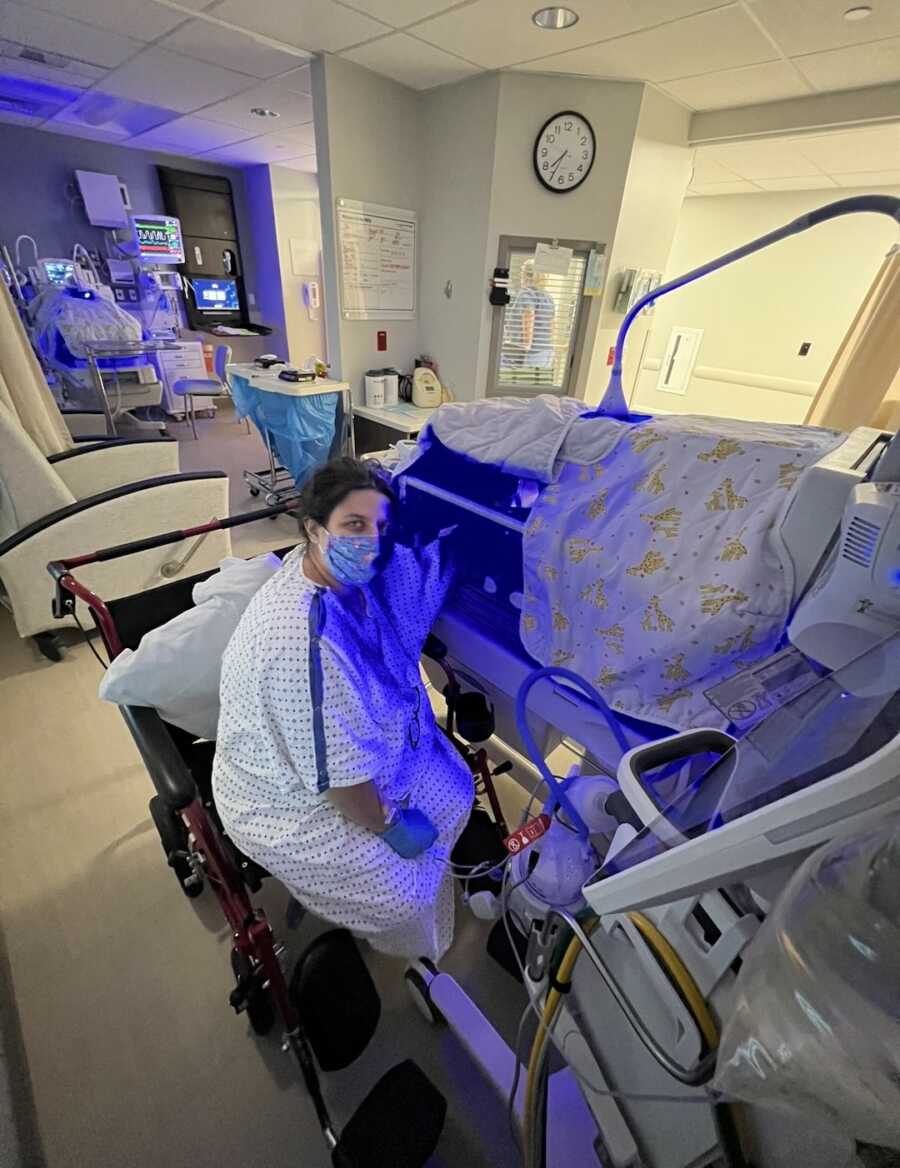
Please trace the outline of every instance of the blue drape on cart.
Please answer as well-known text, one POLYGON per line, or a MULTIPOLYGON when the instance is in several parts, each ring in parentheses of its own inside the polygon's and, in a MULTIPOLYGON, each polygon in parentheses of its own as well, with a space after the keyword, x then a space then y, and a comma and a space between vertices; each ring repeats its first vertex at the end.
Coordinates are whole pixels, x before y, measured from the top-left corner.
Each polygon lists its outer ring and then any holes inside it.
POLYGON ((289 472, 299 487, 316 467, 340 451, 343 414, 340 392, 328 392, 299 396, 275 393, 254 388, 246 378, 235 374, 232 378, 232 394, 238 414, 250 419, 264 437, 268 436, 276 458, 289 472))

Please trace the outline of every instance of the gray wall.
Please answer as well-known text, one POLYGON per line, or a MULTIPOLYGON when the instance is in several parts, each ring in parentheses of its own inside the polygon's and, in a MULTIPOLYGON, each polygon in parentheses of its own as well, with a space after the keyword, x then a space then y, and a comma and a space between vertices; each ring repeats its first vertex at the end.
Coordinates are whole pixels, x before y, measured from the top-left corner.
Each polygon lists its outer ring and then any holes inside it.
MULTIPOLYGON (((35 237, 44 256, 69 255, 76 240, 103 253, 103 229, 92 227, 86 220, 74 181, 75 168, 115 174, 127 184, 134 210, 150 213, 163 213, 162 198, 156 172, 157 164, 230 178, 236 209, 247 291, 255 296, 258 270, 272 266, 277 272, 277 252, 270 254, 265 247, 256 251, 242 171, 181 157, 155 153, 27 128, 0 124, 0 156, 5 162, 0 183, 0 238, 10 246, 21 232, 35 237)), ((30 254, 30 246, 25 243, 23 255, 30 254)))
POLYGON ((420 256, 420 337, 422 351, 438 360, 441 379, 460 400, 474 398, 478 366, 478 342, 487 291, 484 277, 485 251, 490 215, 500 82, 500 75, 493 74, 430 92, 422 97, 424 193, 420 256), (447 298, 444 290, 448 280, 453 283, 452 297, 447 298))
MULTIPOLYGON (((364 370, 374 366, 392 365, 409 370, 419 349, 419 321, 374 320, 350 321, 341 318, 335 230, 335 198, 345 198, 412 210, 421 216, 423 179, 420 134, 420 94, 338 57, 326 56, 312 62, 315 121, 322 218, 323 260, 329 352, 335 374, 350 382, 356 400, 361 400, 364 370), (382 354, 376 351, 376 332, 383 329, 388 333, 388 350, 382 354)), ((420 229, 418 268, 422 270, 420 229)))

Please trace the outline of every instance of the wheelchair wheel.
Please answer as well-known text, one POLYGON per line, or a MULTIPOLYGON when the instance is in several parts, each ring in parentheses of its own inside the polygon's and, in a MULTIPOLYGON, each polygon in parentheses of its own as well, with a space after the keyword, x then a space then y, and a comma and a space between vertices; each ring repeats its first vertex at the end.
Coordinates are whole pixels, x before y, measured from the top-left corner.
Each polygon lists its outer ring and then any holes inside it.
POLYGON ((246 1012, 251 1027, 255 1034, 265 1037, 272 1029, 276 1020, 276 1010, 268 989, 262 984, 261 975, 262 971, 251 963, 250 959, 233 947, 231 954, 231 965, 237 984, 231 995, 231 1004, 237 1013, 246 1012))
POLYGON ((175 874, 184 895, 193 900, 203 892, 203 881, 188 857, 188 837, 186 828, 179 816, 175 815, 158 794, 150 800, 149 809, 168 863, 175 874))

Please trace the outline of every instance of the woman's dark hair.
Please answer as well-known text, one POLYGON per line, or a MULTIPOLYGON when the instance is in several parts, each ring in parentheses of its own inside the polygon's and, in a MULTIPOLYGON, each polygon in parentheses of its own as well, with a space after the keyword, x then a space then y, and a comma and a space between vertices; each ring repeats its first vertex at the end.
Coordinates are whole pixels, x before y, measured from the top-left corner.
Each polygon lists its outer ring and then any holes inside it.
POLYGON ((393 506, 396 501, 396 495, 385 472, 377 461, 356 459, 342 455, 333 459, 317 468, 304 484, 299 499, 299 520, 311 519, 322 526, 326 526, 331 513, 353 490, 374 490, 385 496, 393 506))

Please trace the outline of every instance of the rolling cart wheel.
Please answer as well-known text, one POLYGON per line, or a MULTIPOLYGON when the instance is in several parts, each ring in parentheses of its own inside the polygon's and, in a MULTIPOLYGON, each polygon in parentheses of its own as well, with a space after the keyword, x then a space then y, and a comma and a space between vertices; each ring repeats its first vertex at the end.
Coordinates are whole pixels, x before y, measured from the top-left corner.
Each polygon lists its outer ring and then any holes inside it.
POLYGON ((429 982, 420 970, 414 963, 405 971, 404 976, 408 990, 414 1004, 422 1016, 432 1025, 438 1026, 446 1024, 446 1019, 431 999, 429 982))
POLYGON ((269 1034, 276 1022, 276 1010, 269 990, 264 988, 249 959, 235 948, 231 950, 231 966, 238 985, 232 995, 232 1006, 246 1013, 251 1027, 255 1034, 262 1036, 269 1034))
POLYGON ((249 494, 254 498, 260 496, 260 489, 256 487, 249 487, 249 494))
MULTIPOLYGON (((280 500, 277 494, 270 493, 265 496, 265 502, 267 506, 273 507, 278 505, 280 500)), ((277 518, 277 516, 271 516, 271 518, 277 518)))

